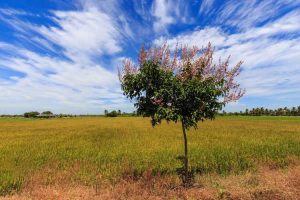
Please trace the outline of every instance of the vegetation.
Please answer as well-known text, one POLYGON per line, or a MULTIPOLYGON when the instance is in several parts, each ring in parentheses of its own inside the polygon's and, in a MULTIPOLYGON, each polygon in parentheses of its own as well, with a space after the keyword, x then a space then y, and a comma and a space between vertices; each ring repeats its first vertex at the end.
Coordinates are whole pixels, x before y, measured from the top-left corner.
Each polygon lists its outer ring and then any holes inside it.
MULTIPOLYGON (((272 109, 268 108, 261 107, 259 108, 245 109, 244 111, 236 112, 228 112, 222 111, 224 112, 219 113, 219 115, 232 115, 253 116, 300 116, 300 106, 296 106, 298 107, 294 107, 288 108, 288 107, 272 109)), ((104 116, 102 115, 91 114, 79 115, 63 114, 59 114, 55 116, 60 118, 67 117, 95 117, 104 116)), ((0 115, 0 117, 9 118, 14 118, 25 117, 25 115, 28 119, 28 115, 32 115, 31 112, 27 112, 22 115, 16 115, 4 114, 0 115)), ((118 116, 127 116, 125 117, 132 116, 137 116, 136 111, 135 111, 131 113, 127 113, 123 112, 118 116)), ((105 110, 104 112, 105 116, 108 112, 108 110, 105 110)), ((118 114, 122 111, 118 109, 118 114)), ((36 116, 37 112, 33 115, 36 116)))
POLYGON ((32 118, 37 117, 40 113, 36 111, 31 111, 33 112, 28 112, 24 113, 24 117, 27 118, 32 118))
POLYGON ((179 174, 182 178, 184 185, 187 186, 191 185, 193 177, 193 171, 189 172, 188 161, 188 151, 186 130, 192 127, 197 128, 197 122, 209 119, 214 119, 219 110, 221 110, 226 103, 237 100, 245 93, 239 88, 239 84, 235 82, 235 77, 239 75, 241 62, 231 69, 229 67, 229 58, 223 62, 219 59, 219 64, 213 64, 213 48, 209 43, 206 49, 198 49, 197 47, 189 48, 185 46, 177 49, 172 53, 166 44, 160 47, 155 47, 148 50, 141 48, 139 56, 139 65, 135 66, 128 60, 124 62, 123 70, 120 74, 121 85, 125 96, 134 101, 138 114, 151 118, 152 126, 160 124, 163 119, 168 121, 181 122, 184 141, 184 157, 179 157, 183 162, 183 167, 178 169, 179 174))
POLYGON ((288 108, 287 107, 274 109, 270 109, 262 107, 258 108, 252 108, 251 110, 247 109, 245 111, 235 112, 231 112, 225 113, 227 112, 223 111, 222 115, 237 115, 256 116, 300 116, 300 106, 296 107, 288 108))
POLYGON ((33 112, 28 112, 24 113, 24 117, 27 118, 36 118, 41 116, 39 115, 52 115, 54 114, 50 111, 45 111, 40 114, 40 113, 36 111, 31 111, 33 112))
MULTIPOLYGON (((168 124, 164 123, 152 130, 148 118, 130 117, 110 118, 98 117, 86 118, 70 118, 37 120, 20 118, 12 119, 0 118, 0 194, 4 195, 21 188, 27 182, 31 180, 46 185, 62 182, 78 183, 93 186, 97 181, 108 180, 115 182, 126 174, 135 177, 150 169, 155 174, 163 174, 168 175, 177 174, 175 169, 181 165, 175 157, 181 152, 182 137, 179 124, 168 124)), ((230 117, 220 117, 215 120, 201 124, 201 129, 189 131, 190 162, 194 170, 199 174, 215 173, 224 175, 241 173, 248 170, 252 171, 265 164, 275 167, 284 167, 292 162, 291 158, 300 159, 300 117, 246 117, 232 116, 230 117)))
POLYGON ((50 111, 45 111, 43 112, 42 113, 42 114, 47 115, 52 115, 54 114, 50 111))
POLYGON ((117 117, 118 116, 118 112, 114 110, 106 114, 107 117, 117 117))
POLYGON ((113 117, 124 116, 122 117, 136 116, 136 113, 135 112, 131 113, 127 113, 123 112, 123 114, 121 110, 115 111, 117 110, 112 110, 110 113, 108 110, 104 110, 104 115, 107 117, 113 117))

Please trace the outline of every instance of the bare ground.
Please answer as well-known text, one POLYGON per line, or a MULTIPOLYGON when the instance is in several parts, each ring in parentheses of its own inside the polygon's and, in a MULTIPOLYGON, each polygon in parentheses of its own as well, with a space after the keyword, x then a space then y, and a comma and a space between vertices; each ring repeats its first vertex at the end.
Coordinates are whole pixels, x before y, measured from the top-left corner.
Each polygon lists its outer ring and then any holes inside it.
POLYGON ((85 199, 89 200, 94 199, 147 199, 151 200, 162 199, 230 199, 246 199, 277 200, 281 199, 294 200, 300 199, 300 165, 295 165, 285 169, 272 169, 268 167, 261 168, 255 172, 250 172, 239 175, 232 175, 224 177, 217 175, 207 175, 196 177, 196 186, 189 188, 184 188, 180 186, 180 182, 177 177, 153 176, 151 172, 146 172, 142 177, 135 179, 127 175, 121 180, 114 184, 102 182, 95 186, 86 186, 75 184, 70 185, 62 180, 47 186, 37 181, 29 181, 23 188, 21 192, 13 195, 0 198, 4 200, 10 200, 49 199, 85 199))

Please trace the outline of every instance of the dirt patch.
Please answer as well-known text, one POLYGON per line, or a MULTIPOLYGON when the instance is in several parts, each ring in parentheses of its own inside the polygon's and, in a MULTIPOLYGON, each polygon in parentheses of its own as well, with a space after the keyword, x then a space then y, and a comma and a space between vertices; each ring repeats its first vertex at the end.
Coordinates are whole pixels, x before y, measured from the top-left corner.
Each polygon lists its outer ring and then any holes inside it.
POLYGON ((292 166, 285 169, 276 170, 268 168, 260 168, 257 172, 247 173, 240 175, 233 175, 225 177, 221 177, 217 175, 206 175, 197 177, 195 186, 190 188, 184 188, 180 186, 180 181, 177 177, 152 175, 151 172, 146 172, 139 178, 132 179, 127 177, 114 184, 102 182, 93 186, 74 185, 66 184, 66 182, 56 183, 46 186, 39 182, 29 183, 23 189, 20 193, 1 198, 5 200, 47 199, 125 199, 136 199, 134 200, 145 199, 153 200, 160 199, 205 199, 209 200, 220 199, 233 199, 231 200, 244 199, 278 200, 285 199, 294 200, 299 199, 300 193, 300 166, 292 166))

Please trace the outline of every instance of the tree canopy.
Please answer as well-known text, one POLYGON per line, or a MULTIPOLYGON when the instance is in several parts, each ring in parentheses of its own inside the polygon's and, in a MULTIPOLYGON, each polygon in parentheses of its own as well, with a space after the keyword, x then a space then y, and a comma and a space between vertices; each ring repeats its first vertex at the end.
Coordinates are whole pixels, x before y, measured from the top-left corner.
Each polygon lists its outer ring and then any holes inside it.
POLYGON ((177 47, 172 52, 166 44, 146 50, 142 47, 139 53, 139 62, 135 66, 131 60, 124 60, 123 68, 119 73, 122 89, 127 97, 135 101, 135 105, 138 114, 151 117, 153 126, 160 123, 163 118, 169 121, 182 121, 185 128, 197 127, 197 122, 207 119, 213 119, 219 110, 228 102, 237 100, 243 95, 245 91, 241 89, 234 79, 240 72, 240 67, 242 62, 237 63, 233 68, 229 69, 229 57, 224 61, 219 60, 218 64, 213 64, 213 46, 209 43, 207 47, 203 49, 195 47, 190 48, 187 46, 177 47))

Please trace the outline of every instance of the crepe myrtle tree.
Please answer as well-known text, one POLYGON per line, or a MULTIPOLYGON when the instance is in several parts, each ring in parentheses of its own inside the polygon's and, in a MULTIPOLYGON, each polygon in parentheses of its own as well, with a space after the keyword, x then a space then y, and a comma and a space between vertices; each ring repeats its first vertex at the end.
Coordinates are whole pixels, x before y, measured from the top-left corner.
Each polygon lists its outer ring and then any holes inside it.
POLYGON ((138 64, 136 65, 129 59, 124 60, 122 68, 119 72, 120 83, 125 96, 134 101, 139 115, 150 117, 153 126, 160 124, 163 119, 167 121, 181 122, 184 142, 184 150, 182 174, 183 183, 188 184, 191 180, 188 163, 188 144, 186 130, 192 127, 197 128, 197 123, 206 119, 213 119, 219 110, 221 110, 226 103, 240 99, 245 92, 235 80, 240 72, 241 61, 231 68, 229 66, 229 57, 224 61, 213 62, 213 57, 214 49, 210 43, 206 47, 201 49, 195 46, 191 47, 185 46, 178 47, 178 44, 172 51, 167 44, 146 49, 142 47, 139 52, 138 64))

